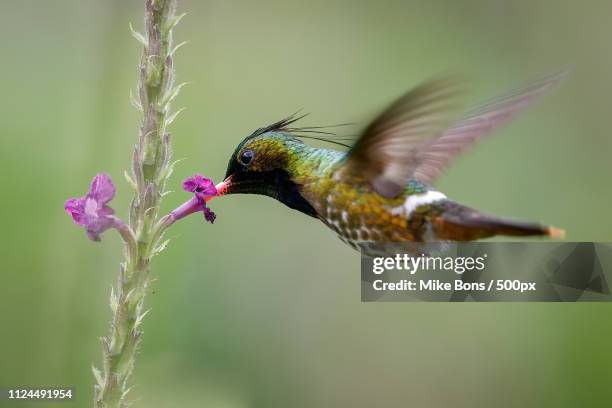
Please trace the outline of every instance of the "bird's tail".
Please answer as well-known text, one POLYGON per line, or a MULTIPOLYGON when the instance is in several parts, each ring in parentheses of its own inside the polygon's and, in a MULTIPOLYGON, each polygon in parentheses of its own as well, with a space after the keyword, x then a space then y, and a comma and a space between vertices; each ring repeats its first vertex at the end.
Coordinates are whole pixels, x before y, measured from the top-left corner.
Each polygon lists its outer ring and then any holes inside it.
POLYGON ((524 222, 504 219, 484 214, 470 208, 449 201, 444 203, 438 216, 432 219, 432 225, 436 234, 439 239, 459 241, 469 241, 498 235, 513 236, 546 236, 556 239, 563 239, 565 235, 565 231, 561 229, 536 223, 524 222))

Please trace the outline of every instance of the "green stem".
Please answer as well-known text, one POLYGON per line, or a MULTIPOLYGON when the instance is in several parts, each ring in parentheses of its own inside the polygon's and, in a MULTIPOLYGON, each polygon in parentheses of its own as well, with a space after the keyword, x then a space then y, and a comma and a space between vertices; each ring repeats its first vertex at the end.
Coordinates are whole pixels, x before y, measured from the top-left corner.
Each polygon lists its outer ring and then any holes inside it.
POLYGON ((160 203, 165 184, 171 170, 170 159, 171 155, 170 137, 165 128, 173 118, 169 113, 169 104, 181 87, 174 85, 172 50, 172 30, 181 18, 175 15, 176 0, 145 0, 145 35, 134 33, 144 46, 139 68, 140 76, 139 80, 138 99, 133 101, 143 114, 139 139, 134 150, 130 182, 136 189, 130 208, 129 226, 130 234, 120 231, 126 245, 125 260, 121 265, 118 280, 111 294, 112 321, 109 334, 102 339, 103 349, 103 364, 101 370, 93 369, 96 378, 94 407, 117 408, 127 406, 128 381, 134 366, 135 355, 142 337, 140 325, 145 314, 144 297, 150 284, 149 267, 150 259, 158 250, 162 236, 158 228, 154 228, 160 221, 158 217, 160 203))

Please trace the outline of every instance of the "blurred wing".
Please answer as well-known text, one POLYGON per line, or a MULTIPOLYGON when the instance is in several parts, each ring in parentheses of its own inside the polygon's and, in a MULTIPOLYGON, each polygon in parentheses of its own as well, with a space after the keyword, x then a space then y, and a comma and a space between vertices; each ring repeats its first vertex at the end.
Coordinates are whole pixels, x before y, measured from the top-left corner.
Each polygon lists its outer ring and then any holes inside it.
POLYGON ((456 82, 449 79, 439 79, 427 82, 410 91, 392 104, 370 124, 348 153, 346 165, 350 173, 361 176, 370 182, 375 191, 386 197, 394 197, 401 193, 419 163, 417 154, 421 146, 440 133, 448 126, 451 112, 457 107, 453 102, 457 93, 456 82))
POLYGON ((442 133, 440 137, 436 138, 427 145, 422 146, 418 154, 419 165, 414 169, 414 177, 423 182, 430 183, 438 177, 455 157, 479 139, 490 134, 495 130, 508 122, 517 114, 525 109, 562 80, 566 72, 560 72, 544 78, 520 90, 496 99, 474 110, 442 133))

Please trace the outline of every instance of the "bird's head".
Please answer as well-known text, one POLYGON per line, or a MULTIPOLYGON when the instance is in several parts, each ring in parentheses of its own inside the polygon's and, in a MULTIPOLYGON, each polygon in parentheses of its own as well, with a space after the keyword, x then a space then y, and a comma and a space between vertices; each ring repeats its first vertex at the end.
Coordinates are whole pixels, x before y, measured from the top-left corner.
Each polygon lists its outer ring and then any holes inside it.
POLYGON ((249 136, 240 143, 232 154, 228 162, 222 194, 243 194, 248 193, 269 195, 270 189, 275 187, 279 180, 283 178, 291 178, 289 166, 297 160, 298 153, 295 148, 300 141, 282 133, 270 132, 254 136, 249 136))
POLYGON ((309 148, 299 139, 291 135, 290 124, 300 119, 293 116, 257 130, 242 141, 232 154, 229 160, 224 181, 219 191, 219 195, 234 194, 256 194, 265 195, 276 199, 293 208, 313 216, 315 212, 311 206, 301 195, 300 175, 306 170, 301 168, 304 152, 309 148))

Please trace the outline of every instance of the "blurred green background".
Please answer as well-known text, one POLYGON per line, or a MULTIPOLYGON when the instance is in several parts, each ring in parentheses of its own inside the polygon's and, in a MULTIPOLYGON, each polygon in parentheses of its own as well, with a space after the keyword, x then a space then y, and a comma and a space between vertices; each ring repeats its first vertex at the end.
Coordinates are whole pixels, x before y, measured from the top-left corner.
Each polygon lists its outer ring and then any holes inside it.
MULTIPOLYGON (((237 196, 211 202, 219 217, 213 226, 194 216, 171 229, 172 244, 152 265, 157 280, 146 304, 152 309, 144 324, 145 336, 134 377, 135 407, 491 407, 545 407, 609 406, 612 399, 612 307, 607 304, 360 304, 359 256, 318 223, 265 197, 237 196)), ((567 228, 569 240, 612 240, 611 198, 612 142, 609 129, 612 104, 612 5, 605 1, 536 0, 532 1, 451 0, 393 1, 191 1, 179 1, 180 10, 190 12, 175 34, 178 41, 191 41, 176 57, 179 81, 192 81, 174 105, 188 107, 173 126, 175 158, 185 158, 173 176, 174 191, 163 204, 169 210, 189 197, 179 188, 181 179, 198 171, 219 180, 234 146, 254 129, 302 108, 312 114, 302 123, 312 125, 367 121, 380 107, 416 83, 442 72, 466 74, 472 87, 470 101, 477 102, 563 66, 574 69, 566 83, 526 115, 458 160, 437 186, 452 198, 496 214, 542 221, 567 228)), ((110 232, 101 244, 90 243, 63 212, 63 200, 84 193, 94 172, 109 172, 120 188, 114 207, 124 216, 131 193, 122 177, 136 139, 139 117, 129 103, 129 89, 135 89, 140 49, 129 33, 129 21, 141 28, 142 0, 2 1, 0 10, 1 90, 0 151, 2 188, 0 386, 74 386, 78 400, 61 406, 89 407, 92 400, 91 364, 100 362, 99 337, 106 333, 109 319, 108 296, 121 260, 120 240, 110 232)))

